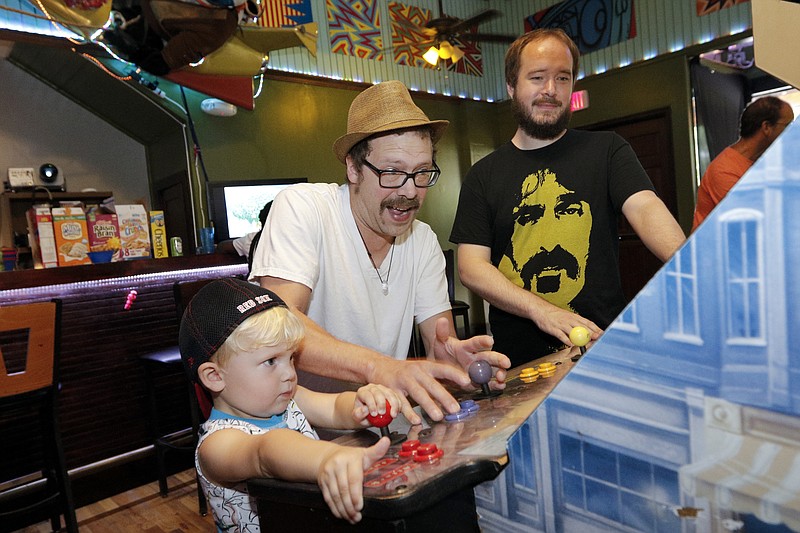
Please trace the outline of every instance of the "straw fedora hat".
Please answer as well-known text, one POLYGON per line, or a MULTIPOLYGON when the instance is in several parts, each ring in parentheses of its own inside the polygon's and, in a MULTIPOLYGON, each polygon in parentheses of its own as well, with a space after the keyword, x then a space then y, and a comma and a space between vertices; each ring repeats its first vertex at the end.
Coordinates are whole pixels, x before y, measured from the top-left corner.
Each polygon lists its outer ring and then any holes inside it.
POLYGON ((405 128, 429 125, 432 129, 432 140, 434 144, 440 139, 449 124, 448 120, 429 120, 423 111, 414 104, 408 90, 402 82, 394 80, 373 85, 356 96, 349 109, 348 116, 347 133, 336 140, 333 145, 333 150, 339 160, 344 163, 351 148, 359 142, 375 134, 405 128))

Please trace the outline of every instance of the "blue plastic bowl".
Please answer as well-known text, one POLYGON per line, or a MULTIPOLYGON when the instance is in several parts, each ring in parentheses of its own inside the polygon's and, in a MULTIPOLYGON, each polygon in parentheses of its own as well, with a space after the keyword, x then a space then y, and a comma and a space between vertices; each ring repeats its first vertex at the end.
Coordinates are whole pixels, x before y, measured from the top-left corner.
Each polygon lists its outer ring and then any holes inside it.
POLYGON ((110 262, 116 250, 104 250, 100 251, 88 252, 88 255, 91 260, 93 264, 104 263, 110 262))

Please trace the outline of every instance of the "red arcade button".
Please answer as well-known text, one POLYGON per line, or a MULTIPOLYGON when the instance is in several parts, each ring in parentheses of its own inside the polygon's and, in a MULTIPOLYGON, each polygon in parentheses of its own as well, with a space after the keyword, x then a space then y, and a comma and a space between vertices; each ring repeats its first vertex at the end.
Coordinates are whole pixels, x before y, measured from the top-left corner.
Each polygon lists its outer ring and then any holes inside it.
POLYGON ((410 457, 416 454, 416 450, 420 445, 420 440, 408 440, 403 443, 398 453, 399 457, 410 457))
POLYGON ((417 447, 414 457, 414 461, 419 462, 434 462, 443 456, 443 451, 437 447, 437 445, 433 443, 426 443, 417 447))

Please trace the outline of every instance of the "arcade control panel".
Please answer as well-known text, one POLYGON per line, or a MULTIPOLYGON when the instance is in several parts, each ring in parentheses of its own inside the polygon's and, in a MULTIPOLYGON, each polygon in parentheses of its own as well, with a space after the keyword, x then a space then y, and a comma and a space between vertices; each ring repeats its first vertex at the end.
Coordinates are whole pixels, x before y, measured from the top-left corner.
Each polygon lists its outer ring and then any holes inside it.
MULTIPOLYGON (((382 434, 390 436, 392 445, 384 458, 378 461, 365 471, 363 520, 359 523, 364 531, 392 531, 409 530, 407 521, 431 512, 438 513, 437 505, 446 504, 449 496, 472 489, 475 485, 495 478, 508 465, 507 441, 545 399, 575 364, 585 349, 578 344, 537 360, 534 364, 525 365, 508 371, 506 388, 502 392, 490 391, 488 386, 480 384, 487 369, 470 369, 471 379, 482 386, 480 391, 454 393, 462 406, 460 412, 447 415, 444 420, 410 427, 403 417, 390 421, 380 420, 382 427, 352 432, 334 440, 339 444, 364 447, 374 444, 382 434)), ((295 507, 298 515, 298 531, 310 527, 324 527, 326 531, 336 531, 339 526, 348 531, 354 531, 352 525, 332 517, 316 484, 292 483, 271 479, 248 480, 248 490, 257 500, 262 523, 271 523, 295 507), (307 523, 309 516, 317 522, 307 523)))

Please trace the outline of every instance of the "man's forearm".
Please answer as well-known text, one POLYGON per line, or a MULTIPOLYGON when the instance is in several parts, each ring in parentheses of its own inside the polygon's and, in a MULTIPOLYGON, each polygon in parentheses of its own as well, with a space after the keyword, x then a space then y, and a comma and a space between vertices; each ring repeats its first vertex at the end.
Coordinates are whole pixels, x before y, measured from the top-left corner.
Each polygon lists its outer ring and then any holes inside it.
POLYGON ((329 333, 297 309, 293 309, 294 313, 301 318, 306 328, 306 334, 302 344, 296 355, 296 365, 301 370, 323 376, 351 382, 362 383, 370 382, 376 363, 386 356, 367 348, 340 340, 329 333))
POLYGON ((542 306, 551 305, 534 294, 522 288, 515 285, 504 276, 498 269, 488 262, 480 262, 474 261, 469 266, 459 271, 461 281, 465 286, 495 307, 512 314, 533 320, 537 309, 542 306))

